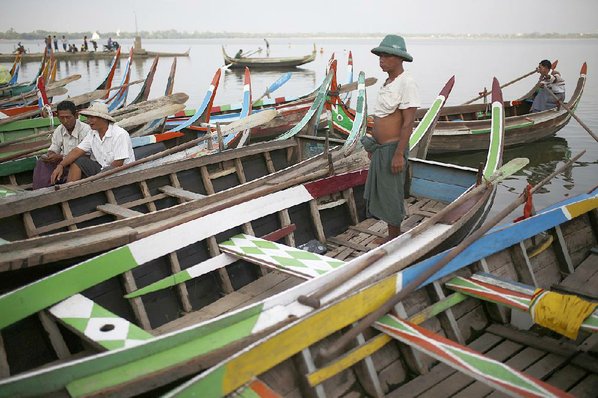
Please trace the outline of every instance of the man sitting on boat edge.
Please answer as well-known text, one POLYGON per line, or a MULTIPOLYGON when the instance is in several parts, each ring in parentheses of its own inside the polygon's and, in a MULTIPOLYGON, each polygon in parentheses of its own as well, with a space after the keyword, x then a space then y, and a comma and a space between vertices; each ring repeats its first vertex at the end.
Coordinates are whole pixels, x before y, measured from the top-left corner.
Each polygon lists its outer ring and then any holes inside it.
POLYGON ((52 135, 51 144, 48 150, 47 154, 41 156, 37 162, 33 174, 33 181, 32 185, 33 189, 37 189, 50 186, 51 184, 51 177, 59 162, 63 160, 64 156, 80 144, 83 139, 91 132, 91 128, 86 124, 78 120, 78 113, 75 104, 71 101, 66 100, 61 102, 57 106, 57 115, 61 123, 55 130, 52 135))
POLYGON ((51 178, 52 184, 62 176, 65 166, 70 166, 67 178, 67 182, 75 181, 85 177, 89 177, 104 171, 136 161, 130 136, 123 128, 114 124, 115 120, 109 113, 107 105, 97 101, 89 108, 79 113, 87 116, 87 122, 91 128, 91 133, 59 163, 51 178), (85 156, 88 152, 92 157, 85 156))
POLYGON ((559 99, 559 101, 565 101, 565 82, 558 71, 554 70, 551 73, 552 63, 548 60, 542 60, 536 70, 540 73, 539 84, 540 88, 533 100, 530 112, 538 112, 557 107, 558 104, 553 96, 545 90, 551 90, 559 99))
POLYGON ((379 56, 379 66, 389 76, 380 90, 373 114, 374 120, 373 136, 365 135, 361 141, 366 151, 370 154, 371 162, 364 192, 368 213, 388 223, 388 237, 375 243, 383 243, 397 237, 401 232, 400 227, 405 215, 404 192, 410 136, 413 130, 416 110, 420 105, 418 87, 410 73, 403 68, 403 62, 412 62, 413 58, 407 51, 404 39, 397 35, 387 35, 378 46, 370 51, 379 56))

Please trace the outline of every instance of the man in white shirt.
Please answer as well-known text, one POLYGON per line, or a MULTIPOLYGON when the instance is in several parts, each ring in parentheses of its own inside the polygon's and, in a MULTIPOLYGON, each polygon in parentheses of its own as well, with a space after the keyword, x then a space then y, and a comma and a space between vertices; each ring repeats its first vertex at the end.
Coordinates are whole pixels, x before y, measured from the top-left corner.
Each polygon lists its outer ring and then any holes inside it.
POLYGON ((47 154, 41 156, 36 164, 33 175, 33 189, 43 188, 51 185, 50 180, 52 174, 59 162, 87 136, 91 129, 87 124, 83 123, 78 120, 78 113, 75 104, 70 101, 66 100, 61 102, 57 105, 57 115, 61 124, 53 133, 51 140, 51 144, 48 150, 47 154))
POLYGON ((416 110, 420 105, 418 87, 410 73, 403 68, 403 62, 412 62, 413 58, 407 51, 404 39, 397 35, 387 35, 378 46, 370 51, 379 56, 379 66, 389 75, 379 93, 377 102, 373 113, 374 125, 371 136, 365 135, 361 141, 365 149, 369 153, 371 161, 364 192, 368 213, 388 223, 388 237, 381 239, 376 239, 376 243, 384 243, 400 235, 401 223, 405 215, 404 198, 404 187, 406 175, 409 146, 409 139, 413 130, 416 110))
POLYGON ((534 98, 531 108, 531 112, 538 112, 557 107, 558 104, 554 97, 547 92, 548 89, 553 92, 561 103, 565 100, 565 82, 558 71, 554 70, 551 73, 552 63, 548 60, 542 60, 536 70, 540 75, 538 85, 541 87, 534 98))
POLYGON ((52 183, 61 177, 65 167, 70 166, 68 173, 67 182, 75 181, 85 177, 89 177, 103 171, 124 165, 135 161, 135 157, 130 136, 123 128, 114 124, 115 120, 109 113, 107 105, 98 101, 87 109, 79 113, 87 116, 87 122, 91 128, 91 133, 59 163, 51 178, 52 183), (87 153, 91 154, 90 158, 83 156, 87 153))

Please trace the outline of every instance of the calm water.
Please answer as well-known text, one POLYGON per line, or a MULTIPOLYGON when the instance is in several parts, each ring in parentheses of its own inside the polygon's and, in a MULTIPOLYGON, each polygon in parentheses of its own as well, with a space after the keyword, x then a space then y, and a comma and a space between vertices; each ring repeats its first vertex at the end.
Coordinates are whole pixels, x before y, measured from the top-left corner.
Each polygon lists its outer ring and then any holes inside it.
MULTIPOLYGON (((419 84, 423 106, 429 105, 451 75, 456 75, 456 83, 447 104, 455 105, 469 100, 485 87, 491 88, 492 77, 496 76, 503 84, 533 69, 542 58, 559 59, 558 69, 567 82, 568 95, 572 93, 582 62, 588 61, 588 77, 586 87, 576 114, 598 135, 598 71, 598 40, 486 40, 412 39, 407 42, 409 52, 414 56, 415 62, 407 66, 415 76, 419 84)), ((505 161, 515 157, 529 157, 530 163, 526 169, 503 183, 499 190, 492 212, 497 212, 515 199, 528 182, 536 183, 573 155, 586 148, 587 153, 574 165, 573 169, 554 178, 542 191, 535 195, 536 208, 541 209, 567 197, 588 191, 598 185, 598 145, 576 121, 572 121, 554 137, 532 145, 506 150, 505 161)), ((143 45, 146 49, 156 51, 184 51, 191 48, 190 57, 179 58, 174 90, 189 94, 188 107, 197 108, 216 69, 222 65, 221 45, 225 45, 229 56, 241 49, 247 52, 264 46, 264 41, 256 39, 230 39, 226 40, 144 40, 143 45)), ((353 53, 355 72, 363 71, 383 82, 384 76, 378 66, 378 59, 368 51, 379 43, 380 38, 365 39, 315 39, 315 45, 321 51, 315 61, 295 71, 290 81, 275 93, 276 96, 298 96, 306 93, 318 86, 324 77, 326 63, 334 51, 339 61, 339 83, 347 80, 346 63, 349 50, 353 53)), ((105 76, 110 60, 60 62, 58 74, 62 77, 77 73, 83 75, 80 80, 69 85, 70 94, 74 95, 93 90, 105 76)), ((227 71, 220 83, 215 104, 239 103, 242 95, 242 72, 227 71)), ((314 39, 271 39, 271 56, 289 56, 302 55, 310 53, 314 39)), ((261 95, 267 86, 278 78, 282 72, 252 71, 252 86, 254 97, 261 95)), ((157 97, 163 94, 172 59, 163 57, 160 61, 150 97, 157 97)), ((537 74, 504 89, 504 99, 515 98, 528 91, 537 79, 537 74)), ((435 159, 476 167, 484 158, 483 154, 444 156, 435 159)), ((133 62, 132 79, 144 78, 153 60, 147 59, 133 62)), ((23 64, 21 81, 29 81, 38 70, 35 63, 23 64)), ((32 52, 42 51, 42 42, 24 42, 25 47, 32 52)), ((15 48, 15 42, 0 41, 0 52, 5 53, 15 48)), ((370 106, 374 103, 379 84, 367 89, 370 106)), ((129 98, 134 98, 140 86, 131 88, 129 98)), ((121 44, 126 48, 133 44, 131 40, 122 40, 121 44)), ((117 72, 114 82, 120 82, 122 69, 117 72)))

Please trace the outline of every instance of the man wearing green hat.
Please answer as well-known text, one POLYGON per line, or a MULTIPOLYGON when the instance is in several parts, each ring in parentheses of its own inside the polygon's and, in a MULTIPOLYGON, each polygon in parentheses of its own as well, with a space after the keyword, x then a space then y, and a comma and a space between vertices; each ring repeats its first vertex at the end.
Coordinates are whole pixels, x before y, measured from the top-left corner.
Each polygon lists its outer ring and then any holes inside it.
POLYGON ((397 35, 387 35, 378 46, 370 51, 379 57, 379 65, 388 76, 380 90, 373 114, 374 124, 372 136, 366 135, 362 140, 365 150, 370 154, 371 162, 364 194, 367 204, 368 213, 388 223, 388 237, 377 241, 376 243, 384 243, 398 236, 401 232, 400 227, 405 214, 404 197, 404 187, 410 136, 413 130, 416 110, 420 105, 418 87, 410 73, 403 68, 403 62, 412 62, 413 58, 407 51, 404 39, 397 35))

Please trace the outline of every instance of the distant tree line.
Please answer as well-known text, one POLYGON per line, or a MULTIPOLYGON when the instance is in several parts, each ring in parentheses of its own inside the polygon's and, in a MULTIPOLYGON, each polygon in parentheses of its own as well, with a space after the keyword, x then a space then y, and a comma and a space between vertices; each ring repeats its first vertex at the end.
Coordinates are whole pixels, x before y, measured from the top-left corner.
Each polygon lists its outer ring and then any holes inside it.
MULTIPOLYGON (((190 32, 171 29, 158 31, 141 31, 137 33, 142 37, 148 39, 194 39, 217 38, 261 38, 266 37, 271 38, 275 37, 282 38, 307 37, 353 37, 357 38, 370 37, 383 37, 386 33, 355 33, 351 32, 341 33, 328 33, 324 32, 308 33, 254 33, 232 32, 190 32)), ((499 34, 453 34, 435 33, 405 34, 406 37, 453 38, 537 38, 541 39, 564 38, 578 39, 583 38, 598 38, 598 33, 535 33, 499 34)), ((49 35, 60 37, 64 34, 68 39, 81 38, 86 35, 90 38, 94 31, 76 32, 63 32, 40 30, 20 33, 11 28, 4 32, 0 32, 0 39, 9 40, 42 40, 49 35)), ((116 32, 98 32, 102 38, 135 38, 136 32, 119 32, 118 37, 116 32)))

